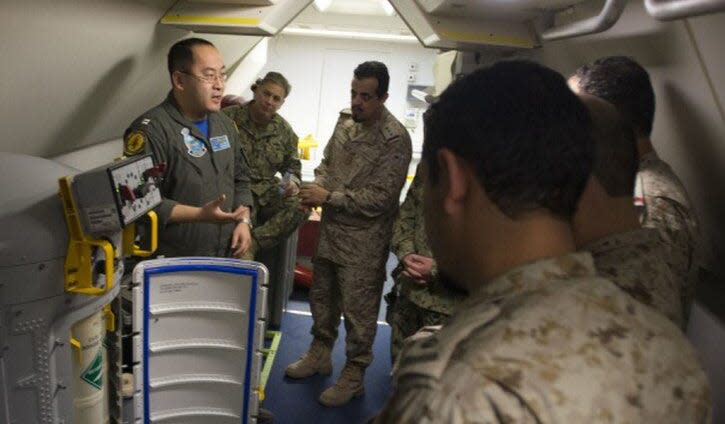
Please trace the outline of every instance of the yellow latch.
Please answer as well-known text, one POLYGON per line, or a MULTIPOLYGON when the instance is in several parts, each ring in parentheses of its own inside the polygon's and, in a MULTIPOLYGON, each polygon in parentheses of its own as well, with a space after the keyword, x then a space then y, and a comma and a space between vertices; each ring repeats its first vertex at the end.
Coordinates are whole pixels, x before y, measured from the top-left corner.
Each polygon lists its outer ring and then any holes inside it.
POLYGON ((116 332, 116 322, 115 315, 112 310, 110 304, 106 304, 103 308, 103 315, 104 313, 106 331, 111 332, 116 332))

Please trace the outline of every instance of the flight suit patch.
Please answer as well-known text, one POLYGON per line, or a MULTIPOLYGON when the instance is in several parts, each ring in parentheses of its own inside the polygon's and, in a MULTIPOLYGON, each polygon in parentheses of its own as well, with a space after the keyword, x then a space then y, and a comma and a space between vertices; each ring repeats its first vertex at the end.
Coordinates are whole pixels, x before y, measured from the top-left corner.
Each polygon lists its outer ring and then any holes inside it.
POLYGON ((190 156, 198 158, 203 157, 207 151, 207 149, 203 141, 200 140, 191 135, 188 129, 184 128, 181 132, 184 142, 187 147, 187 152, 190 156))
POLYGON ((135 155, 142 151, 144 147, 146 142, 146 138, 145 134, 139 131, 131 133, 126 139, 124 146, 124 154, 128 156, 135 155))
POLYGON ((221 136, 213 137, 209 139, 211 146, 213 152, 224 150, 230 148, 230 143, 226 134, 221 136))

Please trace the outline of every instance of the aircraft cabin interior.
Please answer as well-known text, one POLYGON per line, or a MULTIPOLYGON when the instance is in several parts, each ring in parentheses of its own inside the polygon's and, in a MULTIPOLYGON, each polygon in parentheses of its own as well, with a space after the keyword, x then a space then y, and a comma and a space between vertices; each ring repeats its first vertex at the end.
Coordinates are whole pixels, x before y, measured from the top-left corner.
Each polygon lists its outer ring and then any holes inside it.
MULTIPOLYGON (((684 185, 698 222, 698 283, 686 333, 711 384, 712 423, 725 423, 725 51, 725 0, 1 0, 0 5, 0 121, 5 132, 0 141, 0 379, 0 424, 51 423, 257 423, 261 407, 272 412, 279 423, 366 422, 383 406, 391 390, 390 327, 385 321, 385 300, 381 302, 373 359, 365 378, 365 394, 336 409, 323 407, 316 396, 333 381, 344 361, 344 325, 333 353, 334 374, 314 377, 309 384, 284 377, 285 367, 308 348, 311 317, 306 284, 299 284, 299 269, 309 269, 318 222, 307 222, 262 260, 246 263, 225 259, 153 258, 159 229, 156 208, 163 201, 153 179, 165 170, 149 156, 124 158, 124 132, 139 115, 164 101, 171 87, 167 65, 168 48, 182 39, 198 36, 215 44, 227 69, 224 94, 252 100, 252 84, 271 70, 284 74, 292 88, 279 111, 299 138, 302 183, 311 182, 343 109, 350 107, 350 84, 355 66, 371 59, 385 63, 391 76, 386 107, 407 129, 413 149, 401 203, 422 157, 424 112, 454 79, 503 60, 522 59, 538 62, 568 77, 581 66, 607 56, 630 56, 648 70, 657 99, 651 139, 658 155, 671 166, 684 185), (225 363, 227 357, 238 361, 224 370, 161 375, 168 369, 203 369, 225 363), (210 334, 182 343, 185 331, 210 334), (220 341, 228 333, 239 342, 220 341)), ((390 255, 383 295, 391 290, 395 255, 390 255)))

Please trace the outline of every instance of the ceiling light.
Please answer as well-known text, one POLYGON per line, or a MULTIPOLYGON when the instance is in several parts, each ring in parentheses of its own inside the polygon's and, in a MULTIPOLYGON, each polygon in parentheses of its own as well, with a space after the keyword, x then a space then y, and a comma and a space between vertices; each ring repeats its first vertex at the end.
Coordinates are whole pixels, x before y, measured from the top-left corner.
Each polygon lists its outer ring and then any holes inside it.
POLYGON ((325 12, 330 6, 332 2, 332 0, 314 0, 314 6, 317 10, 321 12, 325 12))
POLYGON ((291 27, 288 26, 282 30, 282 34, 292 35, 315 36, 321 37, 353 39, 361 39, 379 41, 406 42, 417 43, 418 39, 414 36, 410 35, 379 33, 356 31, 348 31, 291 27))
POLYGON ((382 8, 386 15, 391 16, 395 15, 395 10, 392 5, 387 1, 389 0, 380 0, 380 4, 382 8))

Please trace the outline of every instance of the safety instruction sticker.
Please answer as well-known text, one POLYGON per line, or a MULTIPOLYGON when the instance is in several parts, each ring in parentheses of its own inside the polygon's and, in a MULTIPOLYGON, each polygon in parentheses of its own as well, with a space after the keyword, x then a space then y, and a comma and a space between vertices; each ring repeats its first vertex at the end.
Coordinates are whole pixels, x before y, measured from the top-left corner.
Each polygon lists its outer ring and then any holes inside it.
POLYGON ((120 226, 117 209, 114 205, 110 204, 111 205, 97 205, 99 206, 85 209, 85 213, 86 221, 91 232, 99 232, 118 229, 120 226))
POLYGON ((98 349, 96 354, 94 358, 90 363, 86 369, 81 373, 81 379, 97 389, 102 389, 103 383, 103 372, 102 349, 98 349))

